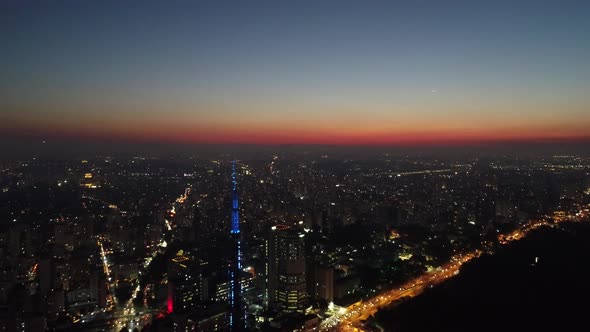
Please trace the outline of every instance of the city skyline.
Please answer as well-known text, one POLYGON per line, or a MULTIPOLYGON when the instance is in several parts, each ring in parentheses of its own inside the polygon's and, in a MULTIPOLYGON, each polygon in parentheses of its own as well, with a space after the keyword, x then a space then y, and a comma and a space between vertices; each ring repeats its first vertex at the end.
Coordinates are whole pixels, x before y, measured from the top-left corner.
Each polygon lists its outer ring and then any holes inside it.
POLYGON ((0 332, 176 332, 181 331, 228 332, 489 331, 577 331, 587 316, 578 299, 590 296, 584 264, 590 257, 590 42, 590 1, 432 1, 306 1, 142 1, 0 0, 0 151, 0 332))
POLYGON ((408 146, 448 145, 453 146, 509 142, 588 143, 590 70, 587 64, 590 52, 584 33, 590 29, 586 16, 589 8, 584 2, 548 3, 531 2, 482 4, 458 2, 443 5, 430 3, 412 4, 376 2, 372 6, 348 2, 325 2, 321 4, 255 2, 247 4, 202 3, 142 4, 107 2, 84 4, 69 2, 34 4, 11 2, 3 5, 0 37, 8 47, 1 60, 2 131, 12 138, 39 137, 74 141, 86 139, 142 143, 223 144, 302 144, 408 146))

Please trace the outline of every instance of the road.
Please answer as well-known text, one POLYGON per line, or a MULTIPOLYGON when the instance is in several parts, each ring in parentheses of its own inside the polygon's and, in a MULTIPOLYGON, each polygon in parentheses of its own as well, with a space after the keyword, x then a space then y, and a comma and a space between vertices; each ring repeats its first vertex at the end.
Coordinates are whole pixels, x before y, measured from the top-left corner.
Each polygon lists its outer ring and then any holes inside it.
MULTIPOLYGON (((359 302, 339 311, 330 317, 322 321, 319 327, 313 328, 312 331, 363 331, 362 321, 375 314, 378 310, 404 298, 417 296, 429 287, 433 287, 438 284, 460 273, 460 267, 465 263, 476 257, 480 256, 482 252, 478 249, 473 252, 458 256, 453 257, 451 261, 436 269, 421 276, 409 281, 399 288, 387 291, 367 300, 359 302)), ((549 220, 533 220, 527 224, 512 232, 507 234, 499 234, 498 239, 500 244, 505 245, 513 241, 518 241, 534 230, 544 226, 554 225, 564 221, 583 221, 588 219, 590 215, 589 206, 574 214, 568 214, 563 217, 549 220)))
POLYGON ((380 309, 394 302, 406 297, 413 297, 423 292, 426 288, 434 286, 459 273, 459 268, 466 262, 480 255, 481 251, 477 251, 464 255, 453 257, 451 261, 430 272, 409 281, 400 287, 383 293, 372 298, 353 305, 323 321, 315 330, 326 331, 343 331, 354 330, 354 327, 361 321, 366 319, 374 314, 380 309))
MULTIPOLYGON (((136 326, 141 329, 145 324, 151 322, 151 312, 144 308, 138 311, 133 303, 138 294, 141 290, 138 284, 134 290, 133 290, 131 298, 122 306, 117 306, 115 313, 114 327, 113 331, 118 331, 125 327, 131 332, 136 326)), ((163 232, 157 246, 153 246, 146 254, 142 268, 146 270, 155 256, 167 246, 165 239, 166 234, 171 231, 173 227, 172 220, 177 212, 177 206, 179 210, 188 198, 191 192, 191 188, 189 186, 171 205, 171 209, 168 211, 170 220, 166 219, 163 220, 166 232, 163 232)))
POLYGON ((131 330, 136 326, 140 327, 150 320, 144 316, 150 312, 136 311, 133 301, 137 295, 139 289, 139 285, 133 290, 131 298, 124 304, 118 304, 117 299, 114 293, 116 281, 113 280, 110 268, 110 263, 108 255, 111 251, 109 248, 105 248, 110 240, 104 235, 98 236, 97 244, 100 250, 100 254, 104 273, 107 279, 106 284, 107 290, 109 291, 107 299, 107 307, 90 313, 85 315, 74 323, 86 325, 103 323, 110 326, 110 330, 116 332, 120 331, 124 326, 131 330))

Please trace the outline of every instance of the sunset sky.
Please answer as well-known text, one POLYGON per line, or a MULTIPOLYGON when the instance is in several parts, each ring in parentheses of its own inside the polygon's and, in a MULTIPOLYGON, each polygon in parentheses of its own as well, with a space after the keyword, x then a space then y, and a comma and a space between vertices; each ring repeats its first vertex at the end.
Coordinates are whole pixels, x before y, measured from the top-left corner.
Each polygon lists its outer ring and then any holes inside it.
POLYGON ((0 130, 15 137, 35 136, 188 143, 331 144, 403 145, 408 144, 468 144, 474 142, 528 140, 577 140, 590 138, 590 1, 267 1, 168 1, 157 4, 147 1, 4 1, 0 6, 0 130))

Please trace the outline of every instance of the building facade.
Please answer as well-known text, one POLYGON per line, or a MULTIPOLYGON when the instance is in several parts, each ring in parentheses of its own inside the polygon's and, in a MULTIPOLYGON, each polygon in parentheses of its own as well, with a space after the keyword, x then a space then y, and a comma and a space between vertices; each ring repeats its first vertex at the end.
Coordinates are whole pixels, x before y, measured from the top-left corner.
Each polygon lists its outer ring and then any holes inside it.
POLYGON ((268 279, 268 305, 283 312, 303 312, 307 303, 306 284, 306 274, 304 244, 304 233, 297 228, 283 225, 273 226, 267 243, 268 251, 267 277, 268 279))

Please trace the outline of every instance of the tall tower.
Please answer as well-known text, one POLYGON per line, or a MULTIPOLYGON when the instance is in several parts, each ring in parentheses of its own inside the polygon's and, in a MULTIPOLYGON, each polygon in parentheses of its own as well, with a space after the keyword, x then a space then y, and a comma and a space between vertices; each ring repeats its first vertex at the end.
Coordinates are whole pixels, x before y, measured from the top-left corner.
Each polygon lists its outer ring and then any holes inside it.
POLYGON ((240 331, 244 330, 244 324, 245 324, 243 307, 241 295, 241 280, 240 276, 242 267, 242 262, 239 215, 239 204, 237 188, 236 167, 236 162, 232 161, 232 203, 231 226, 230 234, 234 247, 233 256, 230 261, 230 269, 229 271, 231 280, 230 287, 229 303, 230 305, 230 327, 232 331, 240 331))
POLYGON ((303 312, 305 308, 307 298, 306 289, 306 272, 304 246, 304 233, 294 227, 283 225, 273 226, 267 243, 268 257, 267 271, 268 283, 268 305, 283 312, 303 312))

